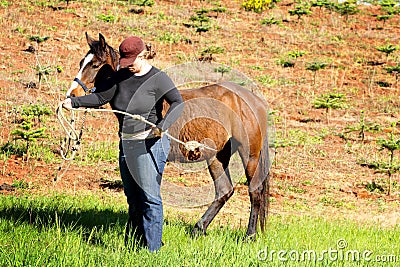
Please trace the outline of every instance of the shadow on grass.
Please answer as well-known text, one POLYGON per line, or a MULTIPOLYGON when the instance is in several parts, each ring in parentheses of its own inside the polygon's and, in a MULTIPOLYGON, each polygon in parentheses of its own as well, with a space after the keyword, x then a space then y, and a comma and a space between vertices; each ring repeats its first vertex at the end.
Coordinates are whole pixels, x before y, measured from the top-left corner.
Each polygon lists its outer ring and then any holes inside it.
MULTIPOLYGON (((86 241, 96 245, 106 246, 105 242, 102 237, 105 232, 120 232, 121 236, 125 234, 125 229, 128 218, 127 210, 122 210, 110 208, 104 205, 100 206, 93 204, 88 207, 83 207, 86 205, 77 203, 75 198, 68 204, 68 197, 62 197, 61 200, 57 197, 47 197, 42 199, 8 196, 0 196, 0 219, 12 222, 13 226, 28 224, 34 227, 40 231, 46 231, 59 228, 67 232, 78 232, 82 237, 86 241)), ((183 221, 165 220, 165 226, 173 225, 181 227, 188 235, 193 237, 192 233, 194 226, 183 221)))
POLYGON ((126 212, 117 212, 110 209, 86 209, 84 210, 77 208, 72 209, 68 208, 66 209, 50 207, 43 208, 32 205, 28 207, 10 207, 8 208, 0 207, 0 218, 13 221, 19 224, 26 223, 33 225, 38 228, 46 228, 57 224, 62 227, 79 227, 90 230, 95 227, 102 227, 106 229, 112 227, 125 225, 128 216, 126 212))

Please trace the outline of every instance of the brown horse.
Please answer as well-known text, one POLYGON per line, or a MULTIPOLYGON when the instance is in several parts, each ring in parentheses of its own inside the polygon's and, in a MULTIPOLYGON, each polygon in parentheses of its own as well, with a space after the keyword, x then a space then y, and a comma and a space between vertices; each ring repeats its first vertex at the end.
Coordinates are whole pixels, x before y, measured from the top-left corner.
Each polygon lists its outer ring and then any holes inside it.
MULTIPOLYGON (((169 133, 184 142, 195 140, 215 149, 196 149, 192 151, 188 151, 181 145, 171 141, 171 149, 168 160, 184 162, 197 161, 207 161, 209 171, 214 182, 215 192, 215 198, 204 214, 194 227, 194 232, 200 232, 205 234, 208 226, 226 202, 232 195, 234 190, 228 167, 231 157, 235 152, 239 152, 244 168, 249 190, 251 209, 246 237, 255 237, 258 221, 263 232, 269 203, 269 171, 270 163, 267 128, 268 122, 268 114, 267 107, 264 101, 253 93, 235 83, 224 82, 193 89, 179 90, 185 102, 185 106, 182 116, 169 128, 169 133)), ((94 86, 116 71, 119 59, 119 55, 117 51, 107 44, 103 35, 99 34, 99 40, 95 40, 86 33, 86 37, 90 50, 81 61, 79 72, 67 93, 67 96, 72 95, 77 96, 85 94, 78 84, 85 88, 94 86)), ((154 51, 148 51, 148 56, 154 56, 154 51)))

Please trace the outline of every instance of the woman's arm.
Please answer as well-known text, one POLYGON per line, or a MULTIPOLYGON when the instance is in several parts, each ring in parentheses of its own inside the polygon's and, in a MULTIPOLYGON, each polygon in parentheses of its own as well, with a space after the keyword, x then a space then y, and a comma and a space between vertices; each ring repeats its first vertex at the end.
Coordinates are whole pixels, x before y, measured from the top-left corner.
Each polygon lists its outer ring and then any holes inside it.
POLYGON ((109 88, 110 89, 104 90, 100 92, 78 97, 71 97, 71 104, 73 108, 84 107, 98 107, 103 105, 109 102, 113 97, 115 93, 117 87, 116 83, 109 88))
POLYGON ((159 128, 163 131, 167 130, 174 122, 178 119, 182 112, 184 107, 184 103, 181 94, 172 81, 165 73, 161 72, 160 76, 156 78, 158 78, 158 84, 160 92, 169 105, 167 112, 161 121, 157 124, 157 128, 159 128))

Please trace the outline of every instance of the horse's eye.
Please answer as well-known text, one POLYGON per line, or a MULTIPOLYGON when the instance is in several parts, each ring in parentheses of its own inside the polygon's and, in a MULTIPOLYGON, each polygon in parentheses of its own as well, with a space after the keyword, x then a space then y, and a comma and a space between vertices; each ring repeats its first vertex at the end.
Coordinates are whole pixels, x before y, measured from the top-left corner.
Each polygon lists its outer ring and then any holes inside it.
POLYGON ((94 64, 92 64, 92 68, 96 69, 100 67, 100 65, 94 64))

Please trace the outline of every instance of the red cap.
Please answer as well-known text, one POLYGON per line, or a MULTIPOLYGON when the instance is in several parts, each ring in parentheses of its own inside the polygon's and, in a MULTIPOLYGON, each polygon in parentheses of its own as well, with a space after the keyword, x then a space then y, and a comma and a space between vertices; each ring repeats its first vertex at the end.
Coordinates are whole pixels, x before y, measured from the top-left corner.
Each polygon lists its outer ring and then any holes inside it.
POLYGON ((120 55, 120 59, 119 63, 121 68, 127 67, 128 66, 132 64, 140 53, 145 49, 145 45, 141 38, 135 36, 131 36, 127 38, 120 44, 119 49, 120 55))

